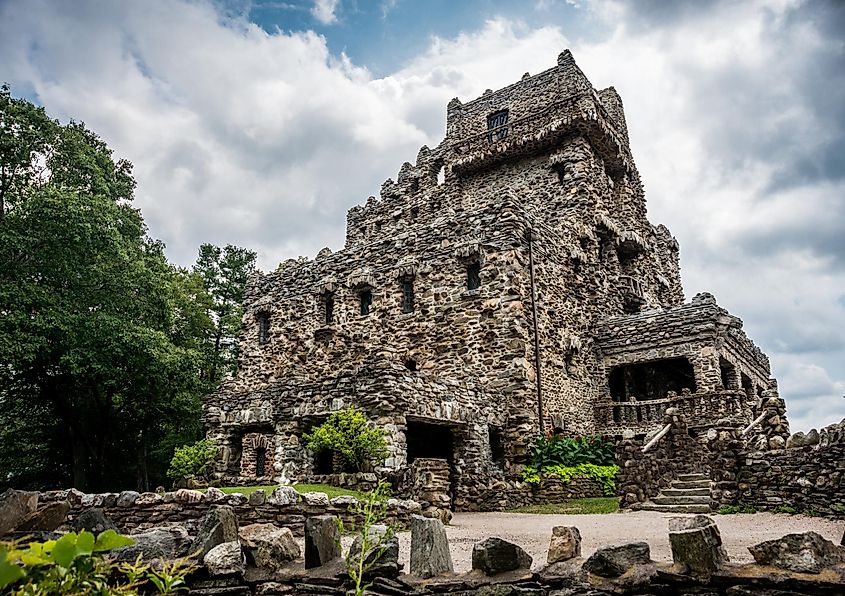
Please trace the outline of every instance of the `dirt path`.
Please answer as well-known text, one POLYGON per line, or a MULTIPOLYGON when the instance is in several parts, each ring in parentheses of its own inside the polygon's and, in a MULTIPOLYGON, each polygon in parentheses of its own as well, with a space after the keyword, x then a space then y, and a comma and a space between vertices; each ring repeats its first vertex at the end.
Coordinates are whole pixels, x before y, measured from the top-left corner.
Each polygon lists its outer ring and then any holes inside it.
MULTIPOLYGON (((471 567, 472 544, 487 537, 497 536, 520 545, 533 557, 535 567, 544 566, 552 527, 556 525, 571 525, 579 528, 582 538, 582 553, 586 558, 601 545, 643 540, 650 544, 652 559, 660 561, 672 561, 668 538, 668 518, 673 515, 653 512, 628 512, 599 515, 546 515, 499 513, 456 513, 447 531, 456 572, 468 571, 471 567)), ((754 514, 714 515, 728 554, 733 562, 748 562, 753 561, 747 547, 762 541, 781 537, 786 534, 812 530, 839 545, 845 523, 826 519, 784 514, 758 513, 754 514)), ((407 573, 410 548, 410 532, 402 532, 400 536, 400 556, 407 573)))

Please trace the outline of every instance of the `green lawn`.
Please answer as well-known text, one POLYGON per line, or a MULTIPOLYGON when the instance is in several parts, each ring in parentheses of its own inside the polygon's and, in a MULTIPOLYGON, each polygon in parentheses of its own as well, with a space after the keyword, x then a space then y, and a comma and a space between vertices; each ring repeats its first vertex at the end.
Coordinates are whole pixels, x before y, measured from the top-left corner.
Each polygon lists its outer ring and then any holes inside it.
MULTIPOLYGON (((364 494, 356 491, 320 484, 297 484, 292 487, 301 493, 310 492, 323 492, 327 494, 330 499, 337 496, 346 495, 353 496, 360 499, 365 498, 364 494)), ((269 494, 278 486, 276 485, 265 485, 267 486, 233 487, 221 487, 220 490, 225 493, 239 493, 248 495, 257 490, 262 489, 269 494)))
POLYGON ((544 514, 599 514, 612 513, 618 511, 618 499, 615 497, 602 497, 598 498, 588 498, 576 499, 560 503, 552 503, 537 505, 531 505, 510 510, 508 512, 517 513, 544 514))

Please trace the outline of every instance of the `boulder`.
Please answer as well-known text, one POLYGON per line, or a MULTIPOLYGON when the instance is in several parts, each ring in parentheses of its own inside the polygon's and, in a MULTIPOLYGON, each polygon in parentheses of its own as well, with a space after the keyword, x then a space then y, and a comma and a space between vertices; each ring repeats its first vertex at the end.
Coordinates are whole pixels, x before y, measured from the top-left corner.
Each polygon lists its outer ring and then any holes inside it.
POLYGON ((595 551, 585 562, 582 568, 592 574, 605 578, 619 577, 636 565, 647 564, 651 562, 649 545, 643 541, 618 545, 614 545, 602 547, 595 551))
POLYGON ((438 519, 413 515, 411 521, 410 573, 421 578, 428 578, 445 573, 450 573, 454 571, 448 541, 443 523, 438 519))
POLYGON ((139 495, 134 501, 134 505, 139 506, 147 506, 154 505, 160 503, 164 501, 163 496, 157 493, 153 492, 146 492, 139 495))
POLYGON ((119 494, 116 502, 116 506, 121 507, 129 507, 133 505, 140 495, 137 491, 124 491, 119 494))
POLYGON ((673 559, 675 563, 696 574, 711 574, 718 570, 723 564, 729 561, 726 551, 723 547, 719 530, 713 519, 705 515, 696 515, 692 517, 675 517, 669 519, 669 536, 673 559))
POLYGON ((339 507, 349 507, 358 504, 358 499, 353 496, 349 495, 341 495, 331 499, 330 502, 333 505, 339 507))
POLYGON ((242 542, 248 563, 259 568, 274 571, 281 569, 287 563, 299 557, 301 553, 300 548, 289 528, 280 528, 272 524, 259 524, 246 525, 239 529, 239 535, 242 542))
POLYGON ((245 570, 245 561, 244 556, 240 542, 237 540, 222 543, 217 545, 206 553, 202 560, 210 576, 214 577, 217 576, 243 574, 245 570))
POLYGON ((289 505, 299 503, 301 496, 296 490, 289 486, 278 486, 267 498, 267 503, 274 505, 289 505))
MULTIPOLYGON (((399 561, 399 546, 398 537, 394 535, 391 529, 384 525, 376 524, 368 529, 367 539, 368 545, 367 551, 364 555, 365 567, 369 568, 368 576, 397 577, 401 568, 399 561)), ((347 556, 350 561, 358 561, 362 555, 362 537, 359 533, 354 539, 347 556)))
POLYGON ((238 523, 234 510, 228 506, 213 506, 202 519, 198 527, 196 535, 189 549, 190 554, 201 559, 213 548, 221 544, 238 540, 238 523))
POLYGON ((212 503, 218 503, 226 500, 227 496, 226 493, 215 487, 208 487, 204 494, 204 501, 212 503))
POLYGON ((110 518, 107 517, 102 508, 93 508, 82 512, 72 521, 72 527, 75 532, 87 531, 97 535, 109 529, 117 530, 117 528, 110 518))
POLYGON ((180 488, 173 493, 173 500, 182 503, 200 503, 204 498, 203 493, 199 491, 185 488, 180 488))
POLYGON ((249 501, 246 495, 242 493, 236 492, 228 494, 225 501, 227 505, 234 506, 239 506, 246 505, 249 501))
POLYGON ((547 562, 551 564, 572 559, 581 556, 581 538, 580 533, 577 527, 567 526, 556 526, 552 528, 552 536, 550 542, 547 558, 547 562))
POLYGON ((191 540, 186 529, 180 526, 170 526, 154 528, 141 532, 128 535, 136 543, 110 551, 112 557, 118 561, 134 562, 139 554, 146 561, 178 559, 185 556, 188 552, 191 540))
POLYGON ((0 537, 10 532, 16 527, 29 515, 35 512, 37 508, 39 496, 37 492, 21 491, 13 489, 7 489, 0 497, 0 537))
POLYGON ((807 532, 787 535, 779 539, 762 542, 754 546, 748 547, 756 562, 761 565, 769 565, 800 573, 809 573, 818 574, 825 568, 845 562, 845 549, 836 545, 814 532, 807 532))
POLYGON ((71 506, 68 501, 58 501, 50 503, 30 514, 17 526, 16 530, 21 531, 32 531, 34 530, 50 532, 56 529, 66 521, 71 506))
POLYGON ((249 494, 248 501, 251 506, 259 506, 265 504, 267 497, 266 492, 262 489, 258 489, 249 494))
POLYGON ((330 514, 307 518, 305 524, 305 568, 308 569, 321 566, 341 556, 340 539, 340 533, 336 517, 330 514))
POLYGON ((329 499, 327 494, 323 492, 307 492, 302 494, 302 498, 307 505, 318 506, 327 506, 330 504, 329 499))
POLYGON ((491 537, 474 544, 472 555, 472 570, 479 569, 487 575, 493 575, 518 569, 530 569, 533 559, 522 548, 515 544, 496 537, 491 537))

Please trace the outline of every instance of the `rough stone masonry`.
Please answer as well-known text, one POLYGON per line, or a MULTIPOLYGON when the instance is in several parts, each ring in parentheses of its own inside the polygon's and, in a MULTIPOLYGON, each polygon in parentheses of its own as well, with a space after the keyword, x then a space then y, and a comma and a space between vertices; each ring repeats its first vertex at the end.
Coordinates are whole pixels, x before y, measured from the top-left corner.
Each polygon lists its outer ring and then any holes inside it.
POLYGON ((706 432, 726 411, 747 423, 758 415, 761 392, 776 388, 767 357, 744 335, 741 322, 704 293, 685 304, 679 270, 679 245, 666 227, 647 220, 644 191, 630 149, 621 98, 613 88, 595 90, 566 50, 552 68, 467 102, 454 99, 447 105, 445 138, 436 148, 422 147, 414 164, 406 162, 381 188, 380 196, 348 210, 345 248, 336 252, 324 248, 314 259, 287 260, 271 273, 255 275, 248 286, 242 329, 239 373, 204 400, 204 424, 221 449, 215 472, 217 481, 237 484, 306 479, 333 471, 331 459, 318 458, 304 447, 302 435, 336 410, 355 405, 389 433, 390 456, 374 471, 399 474, 421 457, 447 460, 452 506, 467 509, 482 491, 515 474, 526 460, 531 439, 540 432, 621 434, 626 430, 640 437, 656 429, 669 406, 689 415, 691 434, 706 432))

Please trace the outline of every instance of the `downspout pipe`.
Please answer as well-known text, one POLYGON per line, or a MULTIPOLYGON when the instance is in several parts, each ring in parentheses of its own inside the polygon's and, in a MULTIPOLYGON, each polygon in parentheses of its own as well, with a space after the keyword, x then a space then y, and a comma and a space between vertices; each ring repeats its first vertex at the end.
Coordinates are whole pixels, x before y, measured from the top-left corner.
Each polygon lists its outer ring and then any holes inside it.
POLYGON ((534 233, 532 228, 528 228, 527 233, 528 254, 529 262, 529 272, 531 292, 532 319, 533 323, 534 356, 535 364, 537 400, 539 433, 544 435, 544 414, 542 388, 540 343, 539 341, 538 328, 537 298, 533 252, 534 233))

